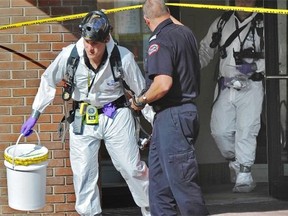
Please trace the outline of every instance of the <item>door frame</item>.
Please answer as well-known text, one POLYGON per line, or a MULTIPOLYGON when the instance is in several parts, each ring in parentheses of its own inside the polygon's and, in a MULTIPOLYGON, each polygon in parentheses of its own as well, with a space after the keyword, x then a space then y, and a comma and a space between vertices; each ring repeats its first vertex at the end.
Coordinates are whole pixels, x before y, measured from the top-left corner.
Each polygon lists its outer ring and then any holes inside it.
MULTIPOLYGON (((279 88, 279 81, 282 79, 288 79, 288 75, 279 75, 279 53, 278 46, 279 48, 278 33, 278 15, 272 14, 264 14, 264 21, 265 41, 269 41, 271 43, 265 43, 265 66, 266 70, 265 87, 266 103, 265 101, 266 118, 266 122, 267 146, 268 168, 269 194, 273 197, 281 199, 288 199, 288 176, 284 176, 283 169, 283 163, 281 159, 280 122, 280 111, 279 88)), ((272 1, 264 0, 264 8, 273 8, 277 9, 277 1, 272 1)))

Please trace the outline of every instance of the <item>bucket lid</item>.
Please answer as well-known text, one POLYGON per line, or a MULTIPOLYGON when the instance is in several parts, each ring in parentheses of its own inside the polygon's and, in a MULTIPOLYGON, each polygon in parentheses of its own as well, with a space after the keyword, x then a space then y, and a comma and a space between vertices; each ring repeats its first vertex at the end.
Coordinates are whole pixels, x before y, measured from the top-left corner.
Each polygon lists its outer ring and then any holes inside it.
POLYGON ((41 163, 47 160, 48 158, 48 149, 44 146, 33 144, 23 144, 19 145, 15 145, 7 147, 4 152, 4 158, 5 160, 13 165, 17 165, 28 166, 28 165, 41 163))

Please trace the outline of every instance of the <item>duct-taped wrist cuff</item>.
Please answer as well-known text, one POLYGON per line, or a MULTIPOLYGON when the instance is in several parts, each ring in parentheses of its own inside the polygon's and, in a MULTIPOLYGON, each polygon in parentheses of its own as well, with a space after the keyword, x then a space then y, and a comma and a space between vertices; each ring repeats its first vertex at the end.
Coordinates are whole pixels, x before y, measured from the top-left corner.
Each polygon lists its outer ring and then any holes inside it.
POLYGON ((251 171, 251 167, 245 166, 241 164, 240 165, 240 172, 246 173, 250 173, 251 171))
POLYGON ((33 109, 31 114, 31 118, 32 117, 38 120, 40 116, 41 113, 37 110, 35 110, 33 109))

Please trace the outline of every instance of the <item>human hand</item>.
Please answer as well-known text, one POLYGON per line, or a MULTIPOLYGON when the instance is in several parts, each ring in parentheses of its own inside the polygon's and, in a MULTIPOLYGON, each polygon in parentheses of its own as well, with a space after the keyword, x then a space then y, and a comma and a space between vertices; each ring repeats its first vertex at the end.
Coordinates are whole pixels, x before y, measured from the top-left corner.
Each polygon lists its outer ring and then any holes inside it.
POLYGON ((130 105, 133 110, 138 111, 142 110, 144 108, 145 104, 144 104, 140 102, 139 103, 139 98, 134 95, 129 101, 130 101, 131 105, 130 105))
POLYGON ((257 69, 257 65, 254 63, 243 63, 245 64, 237 65, 236 67, 241 73, 247 75, 251 73, 254 73, 257 69))
POLYGON ((26 137, 32 134, 33 130, 32 130, 35 125, 37 121, 37 119, 33 117, 29 117, 29 119, 22 125, 21 130, 21 134, 22 134, 26 137))
POLYGON ((114 118, 113 117, 116 112, 116 108, 117 109, 115 105, 112 103, 107 103, 109 104, 105 104, 102 109, 104 114, 110 118, 114 118))

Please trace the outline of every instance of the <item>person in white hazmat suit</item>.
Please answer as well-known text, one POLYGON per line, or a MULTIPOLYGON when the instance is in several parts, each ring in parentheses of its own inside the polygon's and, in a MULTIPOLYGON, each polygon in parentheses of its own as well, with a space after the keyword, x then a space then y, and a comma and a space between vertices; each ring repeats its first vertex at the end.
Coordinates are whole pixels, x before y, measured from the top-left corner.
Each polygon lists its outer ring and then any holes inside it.
MULTIPOLYGON (((78 213, 84 216, 101 215, 100 197, 97 183, 99 175, 98 153, 100 146, 100 141, 104 140, 108 152, 111 157, 114 166, 121 174, 127 183, 136 204, 141 207, 141 211, 144 216, 150 216, 148 196, 148 168, 145 162, 140 160, 140 155, 135 133, 135 121, 129 108, 125 104, 124 90, 119 81, 115 81, 113 77, 109 59, 115 44, 110 34, 112 28, 106 15, 101 11, 92 11, 85 16, 80 25, 82 37, 76 44, 77 50, 80 58, 78 67, 74 76, 75 89, 71 95, 73 100, 77 104, 76 111, 82 115, 86 107, 86 112, 80 122, 75 119, 70 125, 69 136, 70 134, 70 156, 76 200, 75 208, 78 213)), ((31 135, 32 129, 40 115, 44 110, 54 99, 56 90, 56 84, 62 80, 67 70, 67 60, 74 46, 73 44, 64 48, 42 75, 39 88, 32 106, 33 111, 30 117, 23 125, 20 132, 26 136, 31 135)), ((137 64, 134 59, 134 55, 127 49, 121 46, 118 46, 121 58, 124 79, 128 86, 138 96, 145 87, 145 80, 137 64)), ((142 112, 147 120, 152 122, 153 116, 152 108, 147 107, 146 111, 142 112)))
MULTIPOLYGON (((251 174, 251 166, 255 163, 256 140, 260 127, 263 97, 264 93, 262 81, 264 72, 265 63, 263 51, 264 47, 263 34, 263 18, 262 14, 250 13, 241 11, 231 12, 226 12, 224 16, 218 17, 211 25, 206 35, 200 43, 199 51, 201 68, 205 67, 219 50, 219 74, 218 83, 215 92, 210 124, 211 128, 211 133, 223 157, 229 161, 229 165, 231 177, 231 181, 235 183, 233 192, 249 192, 253 190, 256 185, 251 174)), ((257 6, 257 0, 235 0, 235 6, 244 7, 253 7, 257 6)))

